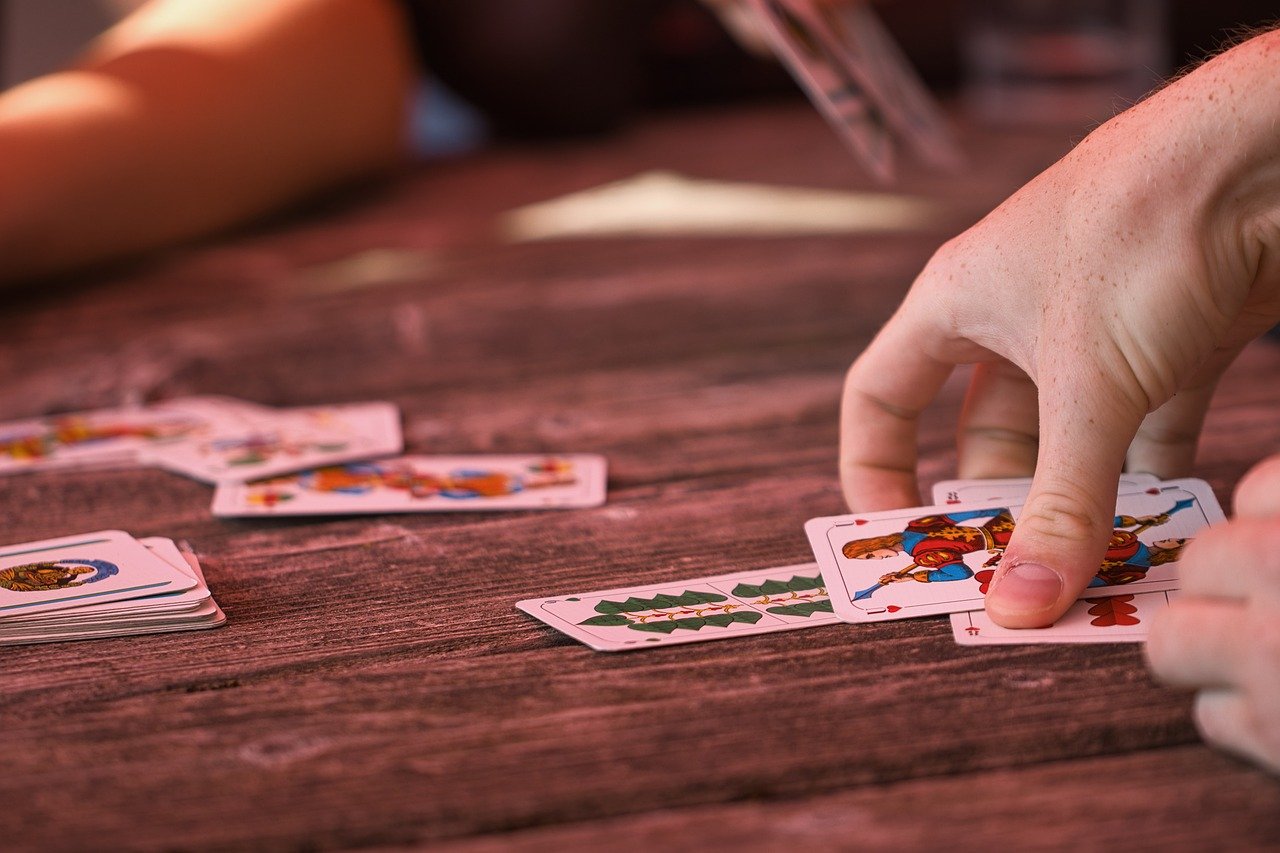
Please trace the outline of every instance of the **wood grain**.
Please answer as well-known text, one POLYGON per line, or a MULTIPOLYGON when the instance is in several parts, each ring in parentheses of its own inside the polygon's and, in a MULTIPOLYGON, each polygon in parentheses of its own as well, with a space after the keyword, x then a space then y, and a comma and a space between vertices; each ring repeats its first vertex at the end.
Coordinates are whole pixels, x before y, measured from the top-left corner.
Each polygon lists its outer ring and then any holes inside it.
MULTIPOLYGON (((227 393, 278 405, 389 398, 403 407, 408 445, 417 452, 554 451, 604 452, 612 464, 608 506, 572 512, 238 521, 213 520, 206 486, 153 470, 21 475, 0 481, 0 536, 12 542, 108 527, 193 540, 230 625, 214 632, 5 649, 0 694, 5 733, 3 845, 8 849, 321 849, 454 843, 458 849, 571 849, 604 843, 768 847, 1094 846, 1119 836, 1176 848, 1280 846, 1280 783, 1200 745, 1188 717, 1189 697, 1153 683, 1135 647, 955 647, 944 618, 820 629, 623 655, 594 654, 513 609, 515 599, 804 561, 803 520, 842 508, 835 476, 836 412, 842 371, 888 315, 946 231, 871 237, 664 239, 501 244, 491 229, 502 210, 658 167, 709 177, 828 187, 858 186, 853 169, 821 123, 799 107, 656 120, 611 140, 537 150, 508 149, 420 171, 359 198, 73 288, 22 297, 0 320, 0 418, 197 393, 227 393), (412 272, 380 280, 335 280, 333 265, 372 247, 410 253, 412 272)), ((1280 444, 1274 383, 1280 347, 1261 341, 1228 374, 1210 414, 1198 469, 1224 499, 1249 464, 1280 444)), ((950 203, 953 229, 971 221, 1066 148, 1061 140, 972 133, 975 167, 953 180, 908 174, 906 188, 950 203)), ((921 429, 923 485, 953 474, 953 428, 966 382, 958 373, 921 429)))

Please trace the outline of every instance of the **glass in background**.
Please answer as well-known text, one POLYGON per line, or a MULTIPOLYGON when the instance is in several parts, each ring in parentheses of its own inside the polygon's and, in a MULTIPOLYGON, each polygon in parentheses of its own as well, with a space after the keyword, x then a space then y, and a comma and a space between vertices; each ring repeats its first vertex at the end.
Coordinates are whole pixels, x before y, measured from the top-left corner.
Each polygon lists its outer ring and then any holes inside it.
POLYGON ((991 124, 1091 127, 1140 99, 1170 72, 1165 0, 969 0, 962 36, 966 104, 980 120, 991 124))

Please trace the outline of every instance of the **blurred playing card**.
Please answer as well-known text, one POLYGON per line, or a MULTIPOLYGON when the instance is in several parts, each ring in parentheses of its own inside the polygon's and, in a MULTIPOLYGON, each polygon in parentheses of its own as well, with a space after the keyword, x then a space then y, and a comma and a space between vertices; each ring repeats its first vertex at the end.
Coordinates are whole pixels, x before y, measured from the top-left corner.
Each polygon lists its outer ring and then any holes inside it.
POLYGON ((598 506, 605 501, 606 463, 602 456, 588 454, 540 455, 406 456, 326 467, 250 483, 220 483, 214 496, 213 513, 217 516, 365 514, 575 508, 598 506))
POLYGON ((399 411, 392 403, 370 403, 269 410, 256 413, 243 413, 234 421, 217 424, 212 431, 188 440, 147 448, 140 455, 145 462, 210 483, 242 482, 325 465, 398 453, 402 447, 399 411))

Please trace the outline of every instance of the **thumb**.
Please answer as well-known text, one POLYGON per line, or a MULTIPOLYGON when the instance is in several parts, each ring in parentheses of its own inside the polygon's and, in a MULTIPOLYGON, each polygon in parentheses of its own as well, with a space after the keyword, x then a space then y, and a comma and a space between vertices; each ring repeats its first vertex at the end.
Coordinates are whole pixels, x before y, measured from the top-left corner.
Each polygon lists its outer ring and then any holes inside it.
POLYGON ((1139 428, 1144 412, 1105 385, 1040 395, 1041 436, 1034 482, 986 599, 986 611, 996 623, 1013 629, 1050 626, 1076 601, 1100 568, 1113 527, 1117 485, 1128 446, 1139 428))

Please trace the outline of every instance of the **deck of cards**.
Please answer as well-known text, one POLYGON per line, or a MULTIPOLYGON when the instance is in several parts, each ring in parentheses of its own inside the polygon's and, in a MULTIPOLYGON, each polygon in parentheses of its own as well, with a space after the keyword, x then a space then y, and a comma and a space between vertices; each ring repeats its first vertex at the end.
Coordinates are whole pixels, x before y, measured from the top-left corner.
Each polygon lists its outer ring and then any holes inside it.
POLYGON ((844 622, 855 624, 950 614, 953 637, 961 645, 1056 643, 1140 642, 1146 638, 1149 614, 1166 606, 1178 590, 1178 559, 1187 542, 1206 527, 1225 519, 1209 484, 1199 480, 1161 481, 1146 475, 1125 475, 1119 485, 1112 535, 1103 562, 1081 599, 1053 627, 1012 630, 995 625, 983 611, 984 597, 1030 489, 1030 480, 945 481, 935 486, 933 506, 811 519, 804 527, 817 562, 674 582, 520 601, 516 607, 598 651, 617 651, 773 632, 844 622))
MULTIPOLYGON (((336 515, 581 508, 598 506, 605 501, 607 473, 604 457, 590 454, 497 454, 462 456, 395 456, 404 450, 399 409, 386 401, 279 409, 227 397, 187 397, 153 405, 91 411, 0 424, 0 474, 153 466, 214 485, 213 513, 224 517, 336 515)), ((0 645, 212 628, 227 620, 212 598, 195 557, 166 538, 138 540, 118 530, 14 546, 0 552, 0 645)))
POLYGON ((592 454, 401 455, 403 444, 399 409, 385 402, 278 409, 226 397, 189 397, 147 407, 103 410, 0 424, 0 474, 34 470, 63 470, 150 465, 215 485, 212 513, 221 517, 294 516, 584 508, 598 506, 605 502, 607 467, 603 457, 592 454))
POLYGON ((213 599, 193 551, 180 549, 171 539, 155 537, 138 540, 123 531, 108 530, 0 548, 0 645, 23 644, 197 630, 218 627, 227 619, 213 599))

